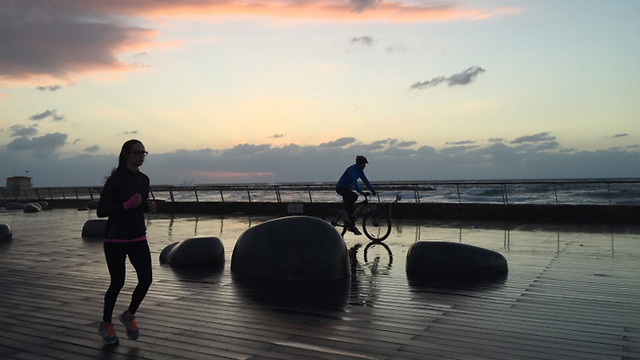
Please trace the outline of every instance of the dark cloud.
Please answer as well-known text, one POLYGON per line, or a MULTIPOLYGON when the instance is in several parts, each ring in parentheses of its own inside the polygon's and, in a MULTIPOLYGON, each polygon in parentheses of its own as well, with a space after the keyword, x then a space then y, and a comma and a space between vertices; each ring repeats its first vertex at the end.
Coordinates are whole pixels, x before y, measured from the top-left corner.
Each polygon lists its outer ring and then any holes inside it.
POLYGON ((53 121, 60 121, 64 120, 64 116, 61 116, 57 114, 57 110, 53 109, 55 110, 46 110, 45 112, 38 114, 33 115, 29 117, 29 120, 38 121, 51 117, 52 122, 53 121))
POLYGON ((284 137, 285 134, 275 134, 272 136, 270 137, 275 139, 284 137))
POLYGON ((74 145, 80 141, 81 141, 81 138, 77 138, 71 143, 74 145))
POLYGON ((37 128, 37 124, 32 126, 26 127, 22 125, 18 124, 10 127, 9 129, 11 132, 10 136, 13 137, 28 137, 35 136, 38 132, 37 128))
POLYGON ((359 43, 366 46, 370 46, 369 47, 373 45, 374 41, 373 37, 369 36, 364 36, 362 37, 353 37, 350 41, 352 44, 357 43, 359 43))
POLYGON ((83 150, 86 152, 90 152, 91 153, 96 152, 100 150, 100 147, 98 145, 94 145, 94 146, 89 147, 83 150))
POLYGON ((417 143, 416 141, 401 141, 403 142, 399 142, 396 146, 400 148, 405 147, 410 147, 418 144, 417 143))
POLYGON ((630 136, 626 133, 621 133, 623 134, 617 134, 613 136, 614 138, 625 137, 630 136))
POLYGON ((492 142, 503 142, 506 140, 503 138, 489 138, 489 141, 492 142))
POLYGON ((475 142, 476 141, 468 140, 464 140, 466 141, 451 142, 447 142, 444 144, 449 145, 463 145, 474 144, 475 142))
POLYGON ((56 85, 44 86, 40 86, 36 87, 37 90, 42 91, 56 91, 61 89, 63 88, 59 85, 55 84, 56 85))
MULTIPOLYGON (((268 182, 335 182, 347 167, 355 162, 355 155, 362 154, 368 158, 367 176, 371 181, 415 180, 549 179, 558 178, 640 177, 640 147, 614 148, 598 151, 577 151, 563 148, 558 142, 551 140, 521 144, 493 143, 487 146, 454 146, 438 150, 430 146, 421 146, 417 149, 397 146, 408 142, 400 141, 389 147, 390 139, 364 143, 348 137, 347 146, 302 146, 294 144, 277 147, 265 144, 240 144, 231 148, 218 150, 204 149, 190 151, 180 150, 168 153, 155 153, 146 159, 141 171, 149 175, 153 184, 188 184, 268 182), (375 150, 360 151, 367 148, 375 150)), ((21 138, 0 149, 0 157, 3 161, 3 168, 28 169, 36 186, 93 186, 103 184, 104 178, 117 163, 117 154, 103 155, 87 152, 70 158, 60 159, 54 150, 65 144, 66 134, 49 134, 32 140, 21 138), (38 153, 23 150, 42 150, 38 153)), ((346 143, 341 138, 328 143, 346 143)))
POLYGON ((422 89, 436 86, 444 82, 446 82, 449 86, 462 85, 466 85, 471 83, 480 73, 485 72, 485 70, 478 66, 474 66, 460 73, 452 75, 448 77, 443 76, 437 77, 427 81, 414 83, 414 84, 410 86, 410 89, 422 89))
POLYGON ((138 133, 138 131, 136 130, 132 131, 126 131, 121 134, 128 135, 137 135, 138 133))
POLYGON ((321 148, 342 147, 351 144, 355 142, 355 138, 353 137, 345 137, 329 142, 320 144, 319 147, 321 148))
POLYGON ((550 136, 550 132, 545 132, 541 133, 519 137, 509 143, 515 144, 522 143, 532 143, 546 141, 552 141, 556 139, 556 137, 551 135, 550 136))
POLYGON ((67 80, 73 75, 84 72, 127 69, 128 65, 118 60, 116 55, 123 47, 147 43, 157 32, 147 29, 123 24, 122 17, 115 16, 124 9, 113 11, 119 7, 112 5, 110 9, 108 4, 88 3, 74 0, 61 2, 42 1, 2 0, 0 4, 0 60, 0 73, 6 79, 27 79, 44 75, 67 80))
POLYGON ((52 152, 65 144, 67 138, 67 134, 57 133, 47 134, 43 136, 30 139, 22 137, 14 140, 7 145, 7 150, 18 151, 33 150, 40 153, 47 152, 52 152))

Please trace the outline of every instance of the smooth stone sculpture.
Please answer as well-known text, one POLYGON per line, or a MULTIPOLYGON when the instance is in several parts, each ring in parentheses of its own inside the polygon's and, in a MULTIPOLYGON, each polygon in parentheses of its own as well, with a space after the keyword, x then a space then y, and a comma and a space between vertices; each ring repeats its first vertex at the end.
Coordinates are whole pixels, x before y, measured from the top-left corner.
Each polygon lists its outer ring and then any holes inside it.
POLYGON ((48 206, 48 202, 41 200, 36 202, 38 203, 36 204, 39 204, 42 210, 46 209, 48 206))
POLYGON ((218 265, 224 263, 225 259, 224 254, 224 247, 220 239, 216 237, 194 237, 170 244, 163 249, 160 255, 160 261, 175 266, 203 268, 210 268, 218 265))
POLYGON ((23 210, 25 206, 25 204, 13 202, 7 203, 6 210, 23 210))
POLYGON ((86 221, 82 229, 82 237, 91 238, 103 238, 106 228, 107 220, 103 219, 98 219, 94 220, 90 220, 86 221))
POLYGON ((493 276, 497 274, 506 273, 508 270, 507 262, 503 255, 497 252, 471 245, 452 242, 440 241, 417 241, 408 249, 406 264, 406 272, 411 275, 431 276, 480 277, 493 276))
POLYGON ((314 281, 338 280, 350 277, 350 267, 348 254, 346 246, 339 232, 328 223, 317 218, 306 216, 291 216, 268 221, 246 230, 239 238, 234 247, 231 263, 231 269, 234 273, 256 278, 279 280, 314 281))
POLYGON ((5 224, 0 224, 0 243, 9 242, 12 238, 12 231, 9 225, 5 224))
POLYGON ((30 213, 39 212, 42 210, 41 206, 37 203, 28 203, 24 205, 23 211, 26 213, 30 213))

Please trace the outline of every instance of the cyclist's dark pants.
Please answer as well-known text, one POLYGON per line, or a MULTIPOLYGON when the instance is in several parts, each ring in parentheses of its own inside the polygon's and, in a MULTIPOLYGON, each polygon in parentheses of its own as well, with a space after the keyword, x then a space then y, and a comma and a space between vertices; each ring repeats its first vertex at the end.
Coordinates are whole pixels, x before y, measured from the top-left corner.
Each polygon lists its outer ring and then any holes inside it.
POLYGON ((124 242, 104 242, 104 251, 111 279, 110 285, 105 295, 104 302, 103 322, 111 323, 113 310, 116 302, 117 297, 125 282, 125 275, 126 271, 125 262, 127 254, 137 273, 138 283, 132 295, 132 298, 128 310, 134 315, 145 296, 152 282, 152 265, 149 247, 147 241, 124 242))
POLYGON ((358 199, 358 195, 357 194, 346 187, 345 187, 340 186, 336 187, 336 192, 342 196, 343 198, 344 209, 350 217, 351 215, 352 217, 352 208, 354 204, 357 200, 358 199))

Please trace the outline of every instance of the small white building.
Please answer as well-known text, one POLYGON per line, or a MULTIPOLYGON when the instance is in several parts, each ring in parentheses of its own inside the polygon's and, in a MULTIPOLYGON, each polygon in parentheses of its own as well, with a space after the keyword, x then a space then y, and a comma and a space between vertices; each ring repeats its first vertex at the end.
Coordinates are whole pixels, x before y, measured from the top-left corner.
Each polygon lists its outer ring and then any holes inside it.
POLYGON ((13 191, 17 191, 30 190, 32 185, 31 177, 21 176, 15 176, 13 177, 6 178, 6 190, 13 191))

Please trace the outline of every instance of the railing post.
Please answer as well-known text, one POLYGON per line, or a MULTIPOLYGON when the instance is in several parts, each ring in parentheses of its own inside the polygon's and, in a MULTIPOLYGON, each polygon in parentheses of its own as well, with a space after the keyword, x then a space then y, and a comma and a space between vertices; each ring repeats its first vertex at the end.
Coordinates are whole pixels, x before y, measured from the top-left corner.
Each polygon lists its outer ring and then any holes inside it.
POLYGON ((197 189, 197 187, 194 187, 194 193, 196 198, 196 202, 199 202, 198 194, 197 189))
POLYGON ((556 203, 557 206, 558 204, 558 200, 557 189, 557 185, 556 183, 552 184, 554 185, 554 191, 556 203))
POLYGON ((90 188, 88 188, 89 193, 90 197, 91 200, 95 199, 93 197, 92 189, 90 188))
POLYGON ((461 199, 459 187, 459 184, 456 184, 457 191, 458 201, 459 199, 459 204, 461 204, 461 199))
POLYGON ((151 195, 153 201, 154 199, 155 201, 155 197, 153 192, 151 188, 150 187, 149 191, 151 195))
POLYGON ((224 198, 222 189, 219 190, 221 197, 221 202, 224 202, 224 198))
POLYGON ((248 199, 251 204, 252 201, 250 191, 248 186, 246 187, 247 189, 248 199))
POLYGON ((169 188, 169 193, 171 201, 171 202, 175 202, 173 192, 173 188, 169 188))
POLYGON ((310 203, 312 203, 312 199, 311 190, 309 186, 307 186, 308 193, 309 195, 309 199, 310 203))
POLYGON ((281 201, 281 197, 279 189, 279 188, 276 184, 275 188, 276 198, 278 203, 282 202, 281 201))
POLYGON ((62 196, 63 200, 66 200, 65 193, 64 195, 64 190, 65 189, 61 188, 60 189, 62 196))
POLYGON ((610 205, 612 204, 611 191, 611 183, 607 183, 608 187, 609 204, 610 205))

